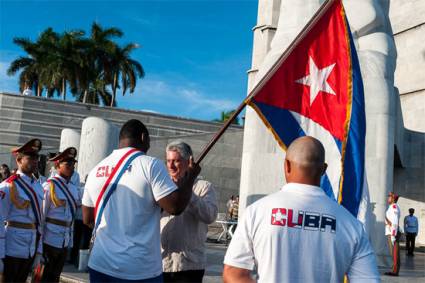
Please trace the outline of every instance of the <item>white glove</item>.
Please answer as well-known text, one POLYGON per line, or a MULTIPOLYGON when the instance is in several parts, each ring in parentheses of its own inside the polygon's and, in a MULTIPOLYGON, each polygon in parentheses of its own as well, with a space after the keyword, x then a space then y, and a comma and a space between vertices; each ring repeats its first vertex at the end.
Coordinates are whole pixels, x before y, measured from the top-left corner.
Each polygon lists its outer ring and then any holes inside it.
POLYGON ((396 237, 395 236, 391 236, 391 240, 393 247, 395 242, 396 241, 396 237))
POLYGON ((0 274, 3 273, 4 269, 3 259, 0 258, 0 274))
POLYGON ((42 255, 42 254, 37 253, 35 258, 33 262, 32 268, 34 269, 36 267, 41 263, 44 263, 44 259, 42 255))

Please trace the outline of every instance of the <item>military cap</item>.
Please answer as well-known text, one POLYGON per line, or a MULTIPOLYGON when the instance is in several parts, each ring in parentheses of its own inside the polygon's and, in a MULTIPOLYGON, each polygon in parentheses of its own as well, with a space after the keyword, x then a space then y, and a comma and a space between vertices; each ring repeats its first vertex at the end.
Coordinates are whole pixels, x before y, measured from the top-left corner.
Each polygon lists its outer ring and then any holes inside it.
POLYGON ((58 161, 71 160, 75 160, 76 156, 77 156, 77 152, 76 148, 72 147, 68 147, 62 152, 57 153, 56 155, 49 159, 49 161, 53 161, 54 162, 58 161))
POLYGON ((12 153, 16 155, 17 153, 30 154, 36 154, 40 151, 42 147, 42 143, 40 139, 32 139, 23 145, 12 149, 12 153))

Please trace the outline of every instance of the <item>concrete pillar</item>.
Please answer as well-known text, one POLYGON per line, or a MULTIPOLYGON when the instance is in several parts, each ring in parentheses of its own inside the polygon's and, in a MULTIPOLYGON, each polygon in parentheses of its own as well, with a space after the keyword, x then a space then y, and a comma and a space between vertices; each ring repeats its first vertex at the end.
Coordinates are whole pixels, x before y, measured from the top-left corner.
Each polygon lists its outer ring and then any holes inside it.
POLYGON ((64 128, 61 132, 61 134, 59 150, 61 152, 67 148, 70 147, 75 147, 79 152, 80 139, 81 135, 80 132, 72 129, 66 128, 64 128))
MULTIPOLYGON (((396 112, 394 90, 394 74, 396 54, 392 33, 388 18, 388 2, 375 0, 345 0, 344 5, 358 52, 365 89, 367 123, 366 152, 367 174, 373 213, 371 227, 372 242, 380 258, 381 264, 388 253, 384 235, 384 224, 386 205, 386 194, 393 189, 393 172, 395 121, 396 112)), ((284 183, 283 168, 284 153, 257 115, 252 109, 247 109, 242 160, 240 191, 241 213, 243 213, 243 208, 262 196, 278 190, 284 183)), ((279 56, 292 41, 319 7, 323 1, 317 0, 282 0, 280 7, 278 26, 269 51, 261 63, 259 59, 255 61, 258 72, 253 76, 249 77, 249 89, 253 88, 268 71, 279 56)), ((267 39, 256 37, 254 30, 254 52, 258 46, 264 46, 267 39)), ((274 0, 260 0, 259 7, 270 5, 274 0)), ((258 21, 262 20, 270 14, 259 10, 258 21)), ((253 65, 257 56, 253 53, 253 65)))
POLYGON ((82 181, 83 181, 95 165, 107 156, 115 149, 118 147, 118 130, 116 126, 100 118, 94 117, 89 117, 84 120, 82 124, 79 155, 78 160, 79 161, 78 168, 78 172, 82 181))

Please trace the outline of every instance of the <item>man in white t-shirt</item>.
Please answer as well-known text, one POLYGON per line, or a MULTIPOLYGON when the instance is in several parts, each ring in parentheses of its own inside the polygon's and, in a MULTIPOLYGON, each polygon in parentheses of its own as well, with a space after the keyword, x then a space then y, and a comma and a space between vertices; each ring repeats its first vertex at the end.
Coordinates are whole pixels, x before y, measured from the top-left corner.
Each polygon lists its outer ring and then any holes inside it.
POLYGON ((200 171, 200 167, 191 161, 186 175, 176 185, 169 176, 163 161, 146 155, 150 141, 148 132, 143 123, 137 120, 130 120, 123 125, 120 132, 120 138, 119 149, 115 150, 97 165, 89 174, 85 187, 83 199, 83 220, 86 225, 94 226, 96 204, 102 188, 115 167, 122 168, 117 163, 124 155, 134 151, 135 149, 144 153, 130 162, 128 167, 124 168, 116 189, 111 195, 102 212, 101 206, 96 209, 101 216, 101 220, 95 232, 96 236, 89 261, 90 282, 116 282, 132 280, 139 282, 162 282, 162 261, 160 251, 160 214, 161 208, 171 214, 177 215, 183 211, 191 198, 193 183, 200 171))
POLYGON ((287 150, 284 169, 287 184, 278 192, 262 198, 247 208, 241 219, 227 251, 224 261, 224 269, 223 276, 224 282, 255 282, 251 276, 251 271, 257 269, 258 282, 342 282, 346 274, 351 282, 379 282, 380 278, 377 268, 375 256, 361 223, 356 219, 344 208, 329 198, 319 186, 321 177, 326 169, 324 148, 318 140, 311 137, 301 137, 294 141, 287 150))

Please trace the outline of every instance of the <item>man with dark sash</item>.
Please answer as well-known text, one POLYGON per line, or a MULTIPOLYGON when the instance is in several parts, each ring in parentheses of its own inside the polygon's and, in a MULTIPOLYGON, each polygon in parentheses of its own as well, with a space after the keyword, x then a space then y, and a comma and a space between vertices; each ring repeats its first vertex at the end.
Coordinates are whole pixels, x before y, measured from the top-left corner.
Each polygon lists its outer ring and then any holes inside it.
POLYGON ((4 266, 4 282, 25 282, 32 267, 38 265, 42 260, 41 228, 42 214, 43 190, 41 186, 32 176, 38 167, 39 151, 41 150, 42 144, 39 139, 32 139, 23 145, 12 150, 12 154, 16 157, 16 161, 18 169, 16 173, 4 181, 0 185, 0 223, 6 222, 6 226, 0 225, 0 256, 3 260, 4 266))
POLYGON ((41 282, 59 282, 60 277, 67 255, 68 247, 72 247, 73 243, 73 237, 72 226, 76 213, 78 207, 81 206, 81 200, 79 196, 78 188, 69 181, 74 173, 74 167, 76 160, 77 151, 74 147, 70 147, 48 160, 54 162, 55 168, 55 173, 44 185, 45 194, 43 207, 45 219, 45 223, 43 231, 43 249, 46 262, 41 282))

